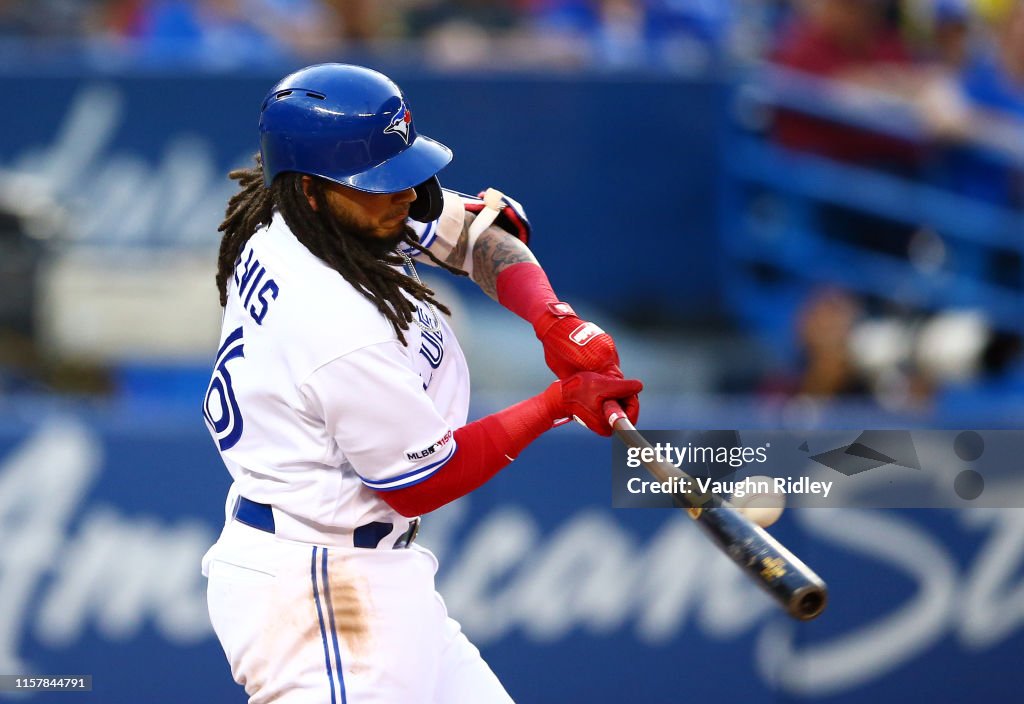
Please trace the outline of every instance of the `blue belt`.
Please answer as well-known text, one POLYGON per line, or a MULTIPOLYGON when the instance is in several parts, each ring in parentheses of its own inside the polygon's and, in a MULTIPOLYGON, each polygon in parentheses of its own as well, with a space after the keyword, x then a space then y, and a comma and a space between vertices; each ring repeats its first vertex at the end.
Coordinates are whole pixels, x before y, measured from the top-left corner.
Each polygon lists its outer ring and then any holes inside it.
MULTIPOLYGON (((251 527, 274 535, 276 528, 271 505, 254 502, 244 497, 239 496, 235 504, 232 514, 233 519, 251 527)), ((392 532, 394 525, 388 522, 372 522, 356 528, 353 534, 353 547, 373 549, 377 548, 381 540, 392 532)), ((408 548, 418 533, 420 519, 416 518, 409 522, 409 527, 395 542, 393 549, 408 548)))

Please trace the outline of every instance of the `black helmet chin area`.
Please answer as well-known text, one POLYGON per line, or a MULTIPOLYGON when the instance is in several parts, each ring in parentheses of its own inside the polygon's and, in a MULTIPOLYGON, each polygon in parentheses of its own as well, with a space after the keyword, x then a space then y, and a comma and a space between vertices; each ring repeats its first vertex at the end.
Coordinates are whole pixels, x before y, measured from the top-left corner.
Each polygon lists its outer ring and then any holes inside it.
POLYGON ((438 178, 434 176, 414 188, 417 198, 410 206, 409 217, 419 222, 428 223, 436 220, 440 217, 443 207, 443 196, 438 178))

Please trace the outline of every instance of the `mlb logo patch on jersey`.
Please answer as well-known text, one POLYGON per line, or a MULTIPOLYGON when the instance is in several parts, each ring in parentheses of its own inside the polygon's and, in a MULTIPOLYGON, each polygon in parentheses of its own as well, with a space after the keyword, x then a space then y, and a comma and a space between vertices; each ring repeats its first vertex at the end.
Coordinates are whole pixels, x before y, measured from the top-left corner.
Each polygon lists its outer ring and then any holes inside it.
POLYGON ((417 451, 410 451, 406 453, 407 460, 415 462, 436 454, 451 441, 453 434, 450 428, 443 437, 428 447, 417 451))

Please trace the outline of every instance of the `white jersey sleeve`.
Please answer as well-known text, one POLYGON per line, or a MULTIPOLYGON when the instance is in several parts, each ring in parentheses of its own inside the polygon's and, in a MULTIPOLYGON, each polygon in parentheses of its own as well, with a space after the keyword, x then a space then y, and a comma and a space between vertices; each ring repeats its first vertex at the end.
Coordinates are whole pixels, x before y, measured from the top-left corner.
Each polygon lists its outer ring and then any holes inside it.
POLYGON ((361 348, 336 359, 317 369, 301 386, 301 392, 308 402, 313 415, 324 419, 328 431, 360 480, 371 489, 385 491, 408 487, 424 481, 442 468, 456 450, 452 429, 425 392, 422 377, 409 367, 407 355, 398 341, 389 341, 361 348))
MULTIPOLYGON (((441 215, 438 219, 429 223, 423 223, 412 220, 406 221, 417 236, 420 243, 439 259, 445 261, 458 242, 463 230, 465 218, 465 210, 463 198, 456 192, 442 188, 443 198, 443 207, 441 215)), ((404 251, 411 257, 417 257, 424 263, 432 264, 428 257, 423 256, 419 251, 411 247, 405 247, 404 251)))

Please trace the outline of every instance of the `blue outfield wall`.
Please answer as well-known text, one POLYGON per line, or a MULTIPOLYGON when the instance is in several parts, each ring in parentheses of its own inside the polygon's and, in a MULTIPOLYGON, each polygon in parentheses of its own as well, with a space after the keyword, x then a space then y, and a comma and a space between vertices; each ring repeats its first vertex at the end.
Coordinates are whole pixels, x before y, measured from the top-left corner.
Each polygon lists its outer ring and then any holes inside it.
MULTIPOLYGON (((452 146, 456 159, 441 175, 445 185, 473 193, 493 185, 522 201, 537 229, 533 245, 565 297, 588 299, 626 313, 642 303, 645 316, 654 308, 675 317, 711 314, 721 299, 715 275, 717 250, 714 223, 715 145, 720 125, 715 107, 723 88, 713 81, 629 75, 552 77, 433 74, 402 68, 389 71, 405 90, 420 131, 452 146)), ((260 101, 279 75, 112 75, 85 73, 81 75, 6 75, 5 92, 18 108, 5 111, 0 132, 0 169, 35 175, 72 209, 71 240, 124 246, 134 244, 214 246, 227 199, 236 186, 226 179, 227 170, 249 162, 258 145, 257 123, 260 101)))
MULTIPOLYGON (((1024 682, 1019 663, 1024 641, 1024 511, 790 511, 772 531, 830 582, 832 602, 823 618, 807 625, 790 622, 678 512, 610 509, 609 443, 570 425, 547 434, 487 487, 427 518, 422 541, 440 557, 439 590, 517 701, 546 703, 631 701, 656 704, 695 700, 758 702, 900 703, 911 701, 1017 701, 1024 682)), ((207 619, 200 559, 222 524, 227 477, 197 412, 164 408, 117 410, 69 405, 18 403, 0 413, 0 673, 93 674, 93 694, 38 695, 25 701, 168 702, 242 702, 245 698, 233 682, 207 619)))

